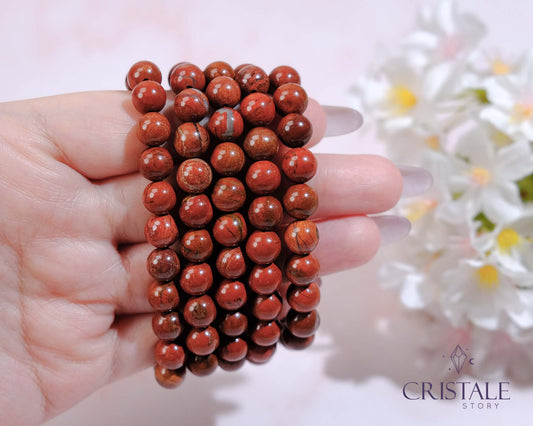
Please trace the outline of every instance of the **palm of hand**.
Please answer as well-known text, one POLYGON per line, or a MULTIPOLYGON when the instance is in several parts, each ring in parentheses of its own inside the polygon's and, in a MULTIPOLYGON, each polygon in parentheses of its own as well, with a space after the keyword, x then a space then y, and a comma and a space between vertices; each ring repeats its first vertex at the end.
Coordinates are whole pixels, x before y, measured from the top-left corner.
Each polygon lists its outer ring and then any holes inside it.
MULTIPOLYGON (((155 339, 150 330, 150 310, 145 295, 150 280, 142 261, 150 249, 143 241, 142 224, 148 216, 139 199, 145 182, 136 172, 138 158, 143 147, 129 142, 133 137, 130 131, 138 116, 129 106, 129 94, 117 93, 80 94, 0 105, 0 185, 2 196, 0 207, 0 337, 0 367, 4 373, 0 392, 9 397, 0 399, 0 423, 38 423, 59 413, 110 381, 142 368, 152 362, 152 350, 155 339)), ((385 160, 372 156, 350 156, 349 163, 327 168, 331 160, 324 156, 319 159, 322 175, 315 178, 321 200, 330 196, 342 201, 322 209, 320 216, 322 241, 317 252, 324 272, 331 272, 363 263, 373 256, 379 244, 378 229, 365 214, 386 210, 396 203, 401 190, 401 179, 395 167, 385 160), (370 191, 364 204, 357 205, 352 189, 341 186, 331 189, 332 180, 349 177, 345 173, 364 175, 361 166, 374 171, 366 174, 372 186, 362 186, 363 190, 370 191), (330 193, 320 194, 328 187, 330 193)), ((314 119, 323 123, 324 117, 317 115, 314 119)))

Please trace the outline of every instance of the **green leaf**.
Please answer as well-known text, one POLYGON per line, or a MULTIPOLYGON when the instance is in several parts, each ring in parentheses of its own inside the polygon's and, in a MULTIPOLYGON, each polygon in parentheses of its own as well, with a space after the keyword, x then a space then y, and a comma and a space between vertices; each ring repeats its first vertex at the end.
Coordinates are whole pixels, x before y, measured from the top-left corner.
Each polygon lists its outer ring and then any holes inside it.
POLYGON ((485 89, 479 88, 477 89, 471 89, 471 92, 474 96, 477 101, 482 104, 488 104, 490 103, 487 97, 487 93, 485 89))
POLYGON ((489 232, 493 231, 495 227, 495 224, 488 219, 483 212, 479 212, 474 218, 474 220, 480 222, 481 226, 477 229, 479 233, 489 232))
POLYGON ((524 202, 533 202, 533 174, 530 175, 517 182, 517 184, 519 188, 521 197, 524 202))

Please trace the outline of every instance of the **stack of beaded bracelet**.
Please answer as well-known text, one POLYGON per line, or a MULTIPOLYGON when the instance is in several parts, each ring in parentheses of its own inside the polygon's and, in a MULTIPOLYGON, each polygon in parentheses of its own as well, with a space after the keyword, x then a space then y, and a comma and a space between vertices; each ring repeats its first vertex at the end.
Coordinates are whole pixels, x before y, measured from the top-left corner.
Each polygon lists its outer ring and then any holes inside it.
POLYGON ((140 158, 140 172, 150 181, 143 194, 144 205, 153 215, 145 225, 146 240, 155 247, 147 258, 147 268, 154 281, 148 291, 149 302, 156 311, 151 325, 159 340, 155 348, 155 377, 162 386, 170 388, 179 386, 187 369, 198 376, 210 374, 218 365, 225 370, 237 369, 247 360, 253 363, 263 363, 272 356, 279 340, 287 347, 301 349, 311 345, 320 319, 315 309, 320 299, 320 291, 316 282, 319 271, 318 261, 311 253, 318 243, 317 227, 309 218, 318 206, 317 194, 305 183, 316 173, 316 160, 312 153, 303 147, 312 136, 312 125, 303 114, 308 102, 297 71, 287 66, 276 67, 268 76, 260 67, 244 64, 234 69, 225 62, 213 62, 203 71, 188 62, 177 63, 169 73, 169 84, 175 95, 173 113, 170 121, 161 113, 167 98, 159 68, 150 61, 141 61, 132 66, 126 77, 126 85, 132 92, 132 104, 143 115, 137 123, 137 134, 140 141, 148 146, 140 158), (284 299, 280 295, 283 274, 280 266, 282 251, 285 259, 284 274, 290 284, 284 299), (281 163, 282 175, 274 161, 281 163), (177 128, 173 129, 170 122, 178 122, 177 128))

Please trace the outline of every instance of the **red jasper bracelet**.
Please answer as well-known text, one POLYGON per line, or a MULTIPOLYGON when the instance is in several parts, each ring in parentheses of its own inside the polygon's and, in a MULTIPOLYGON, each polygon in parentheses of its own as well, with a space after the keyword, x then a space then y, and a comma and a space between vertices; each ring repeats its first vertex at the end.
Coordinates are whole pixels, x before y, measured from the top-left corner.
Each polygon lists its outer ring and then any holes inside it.
POLYGON ((317 167, 315 156, 303 146, 311 139, 312 125, 304 115, 308 99, 297 72, 289 66, 279 66, 268 75, 259 67, 247 63, 234 68, 223 61, 213 62, 203 71, 193 64, 180 62, 170 70, 168 81, 175 95, 172 121, 161 113, 168 96, 161 85, 162 75, 158 67, 150 61, 140 61, 132 66, 126 77, 126 85, 132 92, 132 104, 142 115, 137 124, 136 133, 140 141, 147 146, 140 159, 140 173, 150 181, 143 192, 143 204, 152 215, 145 226, 146 240, 155 247, 147 259, 147 269, 154 280, 148 291, 148 299, 155 312, 152 322, 153 331, 160 340, 155 347, 155 377, 162 386, 172 388, 181 384, 187 370, 198 376, 210 374, 219 366, 226 370, 236 370, 247 360, 253 363, 263 363, 273 355, 278 341, 292 349, 303 349, 312 343, 320 321, 316 308, 320 299, 318 261, 311 253, 318 244, 318 228, 309 218, 318 206, 317 194, 305 183, 315 175, 317 167), (281 294, 282 282, 290 283, 284 298, 281 294))

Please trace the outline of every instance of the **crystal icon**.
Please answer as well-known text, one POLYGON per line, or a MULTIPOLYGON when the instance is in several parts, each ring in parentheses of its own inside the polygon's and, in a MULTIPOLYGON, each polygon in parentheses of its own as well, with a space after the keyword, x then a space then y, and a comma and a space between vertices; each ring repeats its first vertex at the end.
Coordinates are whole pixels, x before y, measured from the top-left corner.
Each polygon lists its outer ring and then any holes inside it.
POLYGON ((458 374, 459 373, 460 373, 466 361, 467 357, 466 353, 463 350, 458 344, 452 353, 451 352, 450 358, 458 374))

